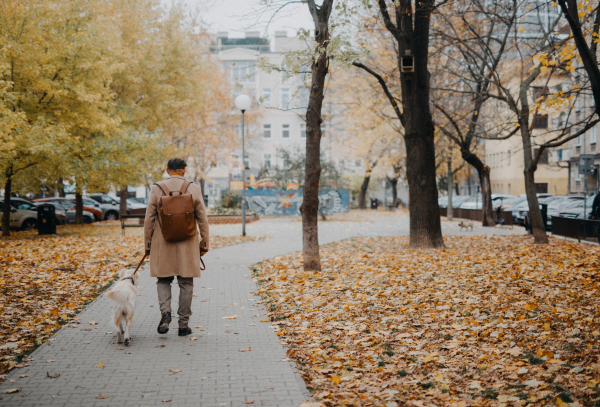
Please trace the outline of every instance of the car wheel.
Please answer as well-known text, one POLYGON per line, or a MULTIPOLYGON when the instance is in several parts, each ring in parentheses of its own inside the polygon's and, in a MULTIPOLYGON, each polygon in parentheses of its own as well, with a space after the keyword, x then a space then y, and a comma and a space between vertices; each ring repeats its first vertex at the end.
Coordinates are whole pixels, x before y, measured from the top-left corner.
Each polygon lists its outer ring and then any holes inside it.
POLYGON ((85 224, 89 224, 93 223, 93 221, 91 217, 84 217, 83 221, 85 224))
POLYGON ((35 230, 37 226, 37 221, 34 219, 27 219, 23 222, 22 226, 22 230, 35 230))
POLYGON ((118 220, 118 213, 114 211, 109 211, 111 212, 107 212, 105 216, 105 220, 118 220))

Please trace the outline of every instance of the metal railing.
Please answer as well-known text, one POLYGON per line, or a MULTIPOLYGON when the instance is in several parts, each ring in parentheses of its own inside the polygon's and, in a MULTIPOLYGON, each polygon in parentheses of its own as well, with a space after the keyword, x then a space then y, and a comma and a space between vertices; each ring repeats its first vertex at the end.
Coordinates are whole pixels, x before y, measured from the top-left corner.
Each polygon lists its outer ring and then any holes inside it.
POLYGON ((552 231, 553 235, 557 235, 579 240, 591 241, 598 241, 600 234, 600 220, 586 220, 552 216, 552 231))
MULTIPOLYGON (((461 219, 465 219, 477 221, 482 221, 482 209, 473 209, 453 208, 453 218, 461 219)), ((513 226, 512 212, 508 211, 494 211, 493 214, 495 220, 497 216, 504 221, 503 225, 509 226, 513 226)), ((440 212, 441 216, 447 216, 447 208, 440 208, 440 212)))

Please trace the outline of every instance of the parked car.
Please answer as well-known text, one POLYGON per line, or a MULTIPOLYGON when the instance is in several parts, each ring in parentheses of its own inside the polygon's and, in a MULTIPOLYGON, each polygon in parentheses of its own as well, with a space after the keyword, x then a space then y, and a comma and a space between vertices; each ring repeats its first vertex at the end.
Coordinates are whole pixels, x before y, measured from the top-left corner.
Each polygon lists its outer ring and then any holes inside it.
MULTIPOLYGON (((11 198, 10 220, 9 223, 11 229, 32 230, 36 228, 37 224, 37 207, 33 204, 29 203, 25 201, 21 202, 16 200, 15 198, 11 198)), ((0 200, 0 216, 4 215, 3 214, 4 199, 0 200)))
MULTIPOLYGON (((47 204, 45 203, 51 204, 55 207, 57 211, 65 211, 68 223, 75 223, 76 219, 76 212, 73 204, 70 200, 62 198, 53 198, 49 199, 35 200, 34 202, 47 204)), ((88 224, 93 223, 95 218, 94 214, 84 209, 83 214, 83 221, 88 224)))
POLYGON ((507 211, 511 210, 514 206, 518 205, 526 201, 526 198, 522 197, 516 197, 512 198, 500 199, 499 202, 494 202, 493 205, 493 210, 497 210, 500 206, 502 211, 507 211))
POLYGON ((137 200, 137 198, 128 198, 127 200, 127 204, 128 210, 133 209, 143 209, 147 208, 147 203, 142 203, 137 200))
POLYGON ((552 216, 560 216, 560 212, 572 208, 581 207, 583 210, 583 199, 565 199, 561 200, 555 200, 548 205, 546 230, 552 230, 552 216))
POLYGON ((592 196, 587 199, 585 207, 585 216, 584 213, 584 206, 583 201, 578 202, 578 205, 570 207, 560 211, 558 216, 562 217, 571 218, 584 219, 588 219, 591 213, 593 201, 596 196, 592 196))
MULTIPOLYGON (((472 197, 467 200, 460 205, 460 209, 482 209, 482 198, 481 193, 477 195, 472 197)), ((514 195, 502 194, 491 194, 492 202, 492 207, 495 208, 505 199, 512 198, 518 198, 514 195)))
MULTIPOLYGON (((147 206, 149 201, 149 198, 129 198, 131 199, 138 203, 142 204, 147 206)), ((128 200, 129 202, 129 199, 128 200)))
POLYGON ((120 212, 119 204, 116 200, 108 195, 102 194, 93 194, 88 197, 84 197, 84 199, 87 199, 96 203, 102 211, 103 215, 102 219, 107 220, 115 220, 119 219, 119 210, 120 212))
MULTIPOLYGON (((55 197, 56 198, 52 198, 38 199, 33 201, 39 203, 52 202, 56 202, 61 201, 61 207, 75 210, 75 199, 55 197)), ((83 210, 91 214, 92 216, 92 221, 101 220, 103 217, 102 212, 99 207, 91 206, 87 205, 84 201, 83 210)), ((95 205, 95 203, 92 204, 95 205)))
MULTIPOLYGON (((547 223, 546 227, 551 228, 551 216, 557 216, 561 209, 562 208, 568 208, 578 201, 582 201, 584 196, 572 195, 553 195, 541 200, 540 198, 539 203, 548 205, 548 219, 550 223, 547 223)), ((526 199, 524 203, 513 208, 513 223, 521 225, 524 225, 524 218, 529 214, 529 207, 526 199), (515 215, 515 209, 517 210, 515 215)))
MULTIPOLYGON (((467 195, 454 195, 453 193, 452 200, 452 207, 455 208, 465 201, 471 197, 467 195)), ((448 196, 443 196, 438 198, 438 205, 442 208, 447 208, 448 206, 448 196)), ((148 198, 143 198, 146 199, 148 198)))

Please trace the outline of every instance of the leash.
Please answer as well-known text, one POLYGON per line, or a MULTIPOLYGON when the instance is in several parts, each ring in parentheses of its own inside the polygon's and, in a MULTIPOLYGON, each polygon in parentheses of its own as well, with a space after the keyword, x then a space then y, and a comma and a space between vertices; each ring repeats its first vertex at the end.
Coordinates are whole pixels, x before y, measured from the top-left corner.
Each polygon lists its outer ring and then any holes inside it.
MULTIPOLYGON (((133 274, 134 275, 135 275, 141 266, 144 260, 146 259, 147 255, 148 254, 144 254, 144 255, 140 262, 136 268, 133 274)), ((202 259, 202 255, 200 258, 201 263, 203 268, 201 268, 202 271, 206 269, 206 267, 202 259)))
POLYGON ((144 255, 134 272, 133 275, 135 275, 145 259, 146 259, 147 255, 148 254, 144 254, 144 255))

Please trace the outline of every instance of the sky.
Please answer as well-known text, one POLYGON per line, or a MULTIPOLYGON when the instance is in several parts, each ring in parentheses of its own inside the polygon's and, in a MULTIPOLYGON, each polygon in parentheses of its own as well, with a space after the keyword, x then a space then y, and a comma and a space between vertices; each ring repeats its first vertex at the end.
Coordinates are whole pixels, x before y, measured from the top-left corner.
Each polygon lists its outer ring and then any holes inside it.
MULTIPOLYGON (((306 4, 290 4, 276 14, 274 18, 269 22, 277 8, 273 6, 266 8, 261 0, 211 0, 200 16, 207 24, 211 32, 228 31, 230 37, 244 37, 244 31, 259 31, 263 36, 268 29, 268 35, 273 36, 275 31, 287 31, 289 36, 294 36, 299 28, 313 29, 314 25, 306 4)), ((277 0, 273 3, 284 4, 277 0)))

